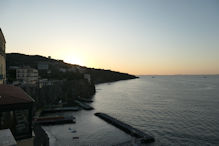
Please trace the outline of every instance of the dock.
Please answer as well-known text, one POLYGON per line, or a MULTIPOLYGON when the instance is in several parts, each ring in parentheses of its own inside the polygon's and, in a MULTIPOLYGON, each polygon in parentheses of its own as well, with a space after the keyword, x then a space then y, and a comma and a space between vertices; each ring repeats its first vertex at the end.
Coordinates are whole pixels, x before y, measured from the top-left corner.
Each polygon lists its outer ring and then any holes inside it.
POLYGON ((122 130, 128 134, 130 134, 130 135, 135 137, 140 141, 142 142, 140 143, 150 143, 155 141, 154 137, 152 137, 152 136, 145 133, 127 124, 112 117, 106 114, 102 113, 95 113, 96 116, 100 118, 113 125, 122 130))
POLYGON ((84 102, 91 103, 89 102, 93 102, 93 100, 89 98, 86 98, 78 97, 77 100, 84 102))
POLYGON ((76 106, 77 107, 63 107, 53 108, 49 108, 42 110, 41 114, 51 113, 62 112, 72 111, 76 111, 80 110, 80 108, 76 106))
POLYGON ((93 110, 94 108, 87 104, 83 102, 81 102, 77 100, 74 101, 74 102, 84 109, 87 110, 93 110))
POLYGON ((72 117, 55 116, 49 116, 47 117, 41 117, 37 118, 34 120, 35 124, 44 125, 52 125, 63 124, 72 123, 76 123, 75 119, 76 118, 72 116, 72 117))

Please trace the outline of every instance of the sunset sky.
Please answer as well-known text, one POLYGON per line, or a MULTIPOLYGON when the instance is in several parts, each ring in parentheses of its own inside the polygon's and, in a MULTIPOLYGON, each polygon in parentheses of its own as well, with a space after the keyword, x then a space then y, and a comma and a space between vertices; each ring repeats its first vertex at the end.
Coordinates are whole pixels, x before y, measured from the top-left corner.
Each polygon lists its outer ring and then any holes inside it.
POLYGON ((7 41, 6 48, 7 53, 15 52, 34 55, 50 56, 56 59, 61 59, 70 63, 74 63, 89 67, 109 69, 138 75, 149 74, 219 74, 219 0, 34 0, 0 0, 0 26, 7 41))

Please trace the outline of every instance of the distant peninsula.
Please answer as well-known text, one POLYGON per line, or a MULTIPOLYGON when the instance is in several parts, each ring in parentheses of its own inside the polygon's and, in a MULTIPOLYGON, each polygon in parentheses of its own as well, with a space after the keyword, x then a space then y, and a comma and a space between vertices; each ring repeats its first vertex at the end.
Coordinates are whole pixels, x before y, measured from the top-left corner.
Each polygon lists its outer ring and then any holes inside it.
POLYGON ((76 99, 81 99, 90 100, 96 92, 95 85, 96 84, 118 81, 123 80, 133 79, 137 78, 136 76, 118 72, 108 70, 91 68, 86 67, 73 64, 66 63, 62 60, 53 59, 49 56, 50 57, 45 57, 37 55, 28 55, 16 53, 10 53, 6 54, 7 70, 7 80, 8 84, 16 85, 20 87, 32 97, 35 101, 34 111, 36 111, 49 105, 56 105, 60 103, 60 102, 70 104, 70 105, 74 104, 76 99), (29 78, 24 78, 24 73, 32 76, 27 77, 29 78))
MULTIPOLYGON (((100 69, 90 68, 74 64, 65 63, 63 60, 59 60, 53 59, 50 57, 45 57, 38 55, 28 55, 17 53, 9 53, 7 54, 6 54, 7 69, 11 66, 29 66, 33 68, 37 68, 39 62, 45 63, 45 62, 49 64, 51 66, 51 70, 56 70, 54 71, 59 72, 59 75, 55 77, 58 78, 62 78, 60 77, 63 73, 64 76, 63 72, 67 72, 65 76, 67 76, 70 78, 74 78, 73 76, 76 75, 77 77, 80 73, 83 74, 90 74, 91 77, 94 84, 104 83, 117 81, 124 80, 139 78, 136 76, 125 73, 118 72, 109 70, 100 69), (73 71, 72 76, 73 77, 70 77, 71 75, 71 73, 67 71, 73 71)), ((51 78, 53 77, 52 75, 51 78)))

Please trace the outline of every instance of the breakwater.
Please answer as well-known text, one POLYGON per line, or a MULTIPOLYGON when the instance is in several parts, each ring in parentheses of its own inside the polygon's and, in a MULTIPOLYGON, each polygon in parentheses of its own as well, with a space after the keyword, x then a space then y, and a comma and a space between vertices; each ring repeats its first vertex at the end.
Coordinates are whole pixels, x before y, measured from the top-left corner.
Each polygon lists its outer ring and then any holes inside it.
POLYGON ((106 114, 102 113, 95 113, 95 115, 109 123, 117 127, 127 133, 137 138, 143 143, 150 143, 155 141, 155 139, 151 136, 131 126, 110 116, 106 114))

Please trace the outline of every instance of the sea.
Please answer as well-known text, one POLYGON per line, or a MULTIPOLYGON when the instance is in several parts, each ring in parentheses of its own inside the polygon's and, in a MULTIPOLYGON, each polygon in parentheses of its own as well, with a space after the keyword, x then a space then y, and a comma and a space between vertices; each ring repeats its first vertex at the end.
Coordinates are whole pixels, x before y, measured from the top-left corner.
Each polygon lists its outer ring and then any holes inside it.
POLYGON ((155 142, 149 145, 158 146, 175 146, 179 145, 192 146, 215 146, 219 145, 219 75, 173 75, 171 76, 141 76, 137 79, 128 80, 101 84, 96 85, 96 93, 91 104, 96 110, 88 111, 83 110, 76 112, 71 112, 59 113, 63 115, 72 115, 76 117, 76 124, 69 124, 43 127, 49 136, 51 146, 68 146, 75 145, 94 146, 123 145, 133 140, 134 138, 95 116, 94 113, 99 112, 106 113, 150 135, 154 136, 155 142))

